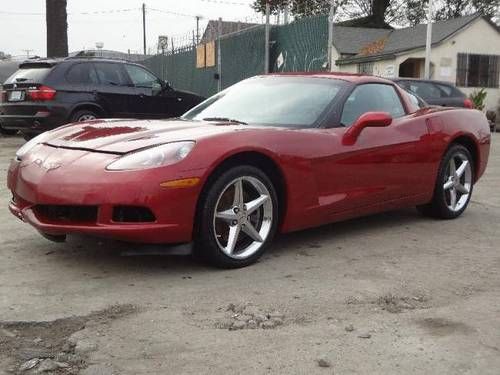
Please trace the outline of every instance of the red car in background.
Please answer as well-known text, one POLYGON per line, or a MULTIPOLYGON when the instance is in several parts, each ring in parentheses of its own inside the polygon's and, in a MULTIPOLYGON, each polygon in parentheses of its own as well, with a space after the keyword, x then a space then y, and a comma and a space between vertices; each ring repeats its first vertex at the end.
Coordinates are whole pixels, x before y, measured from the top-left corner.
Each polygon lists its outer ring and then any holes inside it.
POLYGON ((19 150, 8 171, 8 186, 13 196, 9 210, 50 239, 63 240, 66 235, 75 233, 141 243, 172 244, 194 243, 193 252, 219 267, 234 268, 253 264, 263 253, 277 232, 289 232, 350 218, 415 205, 426 215, 450 220, 461 215, 469 203, 474 185, 486 169, 490 145, 490 133, 486 118, 479 111, 454 108, 420 108, 418 100, 392 82, 376 77, 320 73, 259 76, 243 81, 208 99, 177 120, 97 120, 65 126, 36 137, 19 150))

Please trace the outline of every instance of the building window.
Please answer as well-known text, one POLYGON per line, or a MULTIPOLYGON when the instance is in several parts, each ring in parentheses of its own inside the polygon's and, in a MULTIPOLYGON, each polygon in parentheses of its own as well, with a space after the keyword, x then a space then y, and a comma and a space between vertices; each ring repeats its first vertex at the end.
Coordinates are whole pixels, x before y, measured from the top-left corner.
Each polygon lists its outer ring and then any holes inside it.
POLYGON ((495 88, 499 88, 500 60, 500 56, 496 55, 463 54, 458 54, 456 85, 463 87, 474 87, 495 88))
POLYGON ((372 75, 373 73, 374 64, 370 62, 364 62, 366 63, 362 63, 358 64, 358 73, 372 75))

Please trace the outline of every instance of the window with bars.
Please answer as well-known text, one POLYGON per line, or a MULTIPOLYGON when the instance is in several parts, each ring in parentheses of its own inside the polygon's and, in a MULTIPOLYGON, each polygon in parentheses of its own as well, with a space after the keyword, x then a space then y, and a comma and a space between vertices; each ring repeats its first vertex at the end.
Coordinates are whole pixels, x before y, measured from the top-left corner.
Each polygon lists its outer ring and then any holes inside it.
POLYGON ((499 88, 500 74, 500 55, 487 55, 458 53, 456 85, 462 87, 474 87, 495 88, 499 88))
POLYGON ((373 75, 374 64, 370 62, 364 62, 366 63, 362 63, 358 64, 358 73, 361 74, 373 75))

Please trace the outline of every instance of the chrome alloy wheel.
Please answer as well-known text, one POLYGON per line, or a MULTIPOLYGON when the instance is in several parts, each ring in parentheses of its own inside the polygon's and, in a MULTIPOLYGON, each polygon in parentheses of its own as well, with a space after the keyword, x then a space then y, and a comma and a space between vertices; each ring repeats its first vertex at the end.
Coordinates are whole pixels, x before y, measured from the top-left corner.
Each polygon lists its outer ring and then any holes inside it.
POLYGON ((89 121, 97 119, 97 117, 95 115, 91 114, 84 114, 78 118, 77 122, 82 122, 89 121))
POLYGON ((456 212, 461 211, 468 202, 472 186, 472 170, 470 162, 466 155, 462 153, 457 153, 451 157, 445 175, 445 181, 443 186, 443 190, 445 195, 445 201, 447 206, 451 211, 456 212))
POLYGON ((213 227, 217 244, 224 254, 234 259, 242 260, 252 256, 261 248, 270 234, 273 222, 273 204, 269 190, 257 177, 243 176, 234 180, 227 185, 219 196, 215 209, 213 219, 213 227))

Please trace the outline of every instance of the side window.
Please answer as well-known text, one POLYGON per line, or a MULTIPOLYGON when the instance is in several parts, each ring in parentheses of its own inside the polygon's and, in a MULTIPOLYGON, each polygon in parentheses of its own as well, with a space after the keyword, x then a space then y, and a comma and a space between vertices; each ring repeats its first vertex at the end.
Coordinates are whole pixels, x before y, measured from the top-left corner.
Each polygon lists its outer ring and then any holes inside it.
POLYGON ((146 70, 138 66, 132 65, 125 65, 125 68, 129 75, 132 82, 136 87, 147 88, 153 88, 153 86, 159 84, 158 78, 146 70))
POLYGON ((394 118, 400 117, 405 115, 405 110, 397 93, 392 85, 380 84, 363 84, 356 87, 345 102, 342 114, 341 123, 345 126, 351 126, 362 114, 369 112, 387 112, 394 118))
POLYGON ((127 78, 124 70, 120 64, 98 62, 94 63, 95 69, 99 80, 101 84, 117 86, 121 86, 128 85, 129 82, 127 78))
POLYGON ((409 90, 413 92, 424 99, 438 99, 447 95, 443 92, 437 87, 433 84, 425 82, 411 82, 409 86, 409 90))
POLYGON ((66 79, 69 83, 76 84, 87 84, 98 83, 97 75, 91 64, 87 63, 79 63, 70 67, 70 68, 66 74, 66 79))

